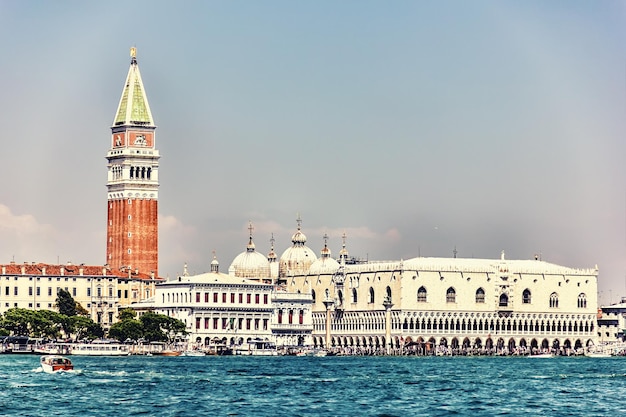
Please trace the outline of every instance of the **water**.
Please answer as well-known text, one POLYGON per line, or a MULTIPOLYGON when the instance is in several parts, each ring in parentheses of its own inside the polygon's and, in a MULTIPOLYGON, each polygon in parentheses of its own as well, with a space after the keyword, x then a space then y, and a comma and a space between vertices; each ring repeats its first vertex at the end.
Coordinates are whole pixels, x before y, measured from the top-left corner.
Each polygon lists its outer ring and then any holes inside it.
POLYGON ((513 357, 147 357, 97 358, 72 356, 76 371, 51 375, 42 372, 36 355, 0 355, 0 416, 154 416, 398 416, 609 416, 626 415, 626 357, 604 358, 566 357, 540 359, 513 357))

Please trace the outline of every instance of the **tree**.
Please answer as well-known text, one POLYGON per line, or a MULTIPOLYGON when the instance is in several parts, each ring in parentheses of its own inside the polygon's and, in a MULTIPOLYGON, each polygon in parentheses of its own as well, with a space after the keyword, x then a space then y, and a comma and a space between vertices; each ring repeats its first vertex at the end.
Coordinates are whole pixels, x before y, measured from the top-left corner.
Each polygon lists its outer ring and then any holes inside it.
POLYGON ((126 308, 122 310, 121 310, 118 317, 121 321, 128 319, 135 319, 136 315, 136 312, 131 308, 126 308))
POLYGON ((109 330, 108 337, 123 342, 128 339, 137 340, 143 337, 144 329, 142 322, 138 320, 130 318, 131 319, 127 318, 123 320, 113 324, 109 330))
POLYGON ((91 318, 79 315, 70 318, 72 324, 73 332, 77 340, 86 339, 93 339, 102 338, 104 335, 104 331, 100 324, 94 322, 91 318))
POLYGON ((177 319, 164 315, 152 313, 144 313, 140 318, 141 323, 142 322, 144 331, 143 336, 147 341, 172 341, 176 335, 187 335, 185 323, 177 319))
POLYGON ((65 315, 69 317, 75 316, 77 315, 76 306, 76 302, 68 291, 63 289, 59 289, 57 294, 56 305, 60 313, 65 315))

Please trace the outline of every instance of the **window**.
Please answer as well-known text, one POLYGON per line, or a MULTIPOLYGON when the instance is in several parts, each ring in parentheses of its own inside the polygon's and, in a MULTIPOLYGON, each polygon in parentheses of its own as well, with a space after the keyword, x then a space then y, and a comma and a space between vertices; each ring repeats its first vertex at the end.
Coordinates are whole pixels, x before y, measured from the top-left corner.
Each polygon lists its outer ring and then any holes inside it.
POLYGON ((231 293, 230 301, 231 303, 235 303, 235 293, 231 293))
POLYGON ((252 319, 248 318, 246 320, 246 329, 249 330, 250 330, 251 326, 251 320, 252 319))
POLYGON ((209 302, 209 294, 210 293, 206 292, 204 294, 204 302, 207 303, 209 302))
POLYGON ((31 296, 33 295, 33 287, 29 287, 28 291, 28 295, 31 296))
MULTIPOLYGON (((87 296, 90 297, 91 297, 91 288, 88 287, 87 290, 87 296)), ((52 294, 52 289, 50 286, 48 289, 48 295, 51 296, 52 294)))
POLYGON ((523 292, 522 297, 522 303, 525 304, 530 304, 531 302, 531 293, 529 289, 525 289, 523 292))
POLYGON ((425 287, 423 286, 422 286, 418 289, 417 296, 417 302, 427 302, 427 291, 425 287))
POLYGON ((213 318, 213 329, 218 329, 218 318, 213 318))
MULTIPOLYGON (((8 286, 6 287, 5 288, 5 295, 8 296, 10 295, 10 287, 8 286)), ((50 293, 49 295, 51 295, 50 293)))
POLYGON ((446 302, 449 303, 455 303, 456 301, 456 293, 454 289, 455 288, 449 287, 446 293, 446 302))
POLYGON ((283 310, 281 309, 279 309, 278 314, 278 324, 282 324, 282 320, 283 310))
POLYGON ((299 324, 302 325, 303 323, 304 310, 299 310, 299 324))
POLYGON ((475 302, 478 303, 485 303, 485 293, 484 289, 480 288, 476 290, 475 298, 475 302))
POLYGON ((312 303, 314 304, 316 301, 316 295, 315 290, 313 290, 311 291, 312 297, 312 303))
POLYGON ((201 319, 200 317, 196 317, 196 324, 195 328, 198 329, 200 329, 201 323, 201 319))
POLYGON ((255 304, 259 304, 260 300, 260 296, 259 294, 255 294, 255 304))
POLYGON ((352 291, 352 303, 357 303, 358 299, 357 295, 357 291, 356 288, 353 288, 352 291))
POLYGON ((257 330, 259 329, 260 319, 258 319, 258 318, 254 320, 254 329, 257 330))
POLYGON ((499 298, 499 307, 507 307, 508 305, 508 296, 505 294, 501 294, 499 298))
POLYGON ((213 302, 216 303, 218 302, 218 293, 216 292, 214 293, 213 294, 213 302))
POLYGON ((196 292, 196 302, 199 303, 201 299, 201 294, 200 292, 196 292))
POLYGON ((222 303, 226 303, 227 301, 227 293, 223 292, 225 293, 222 293, 222 303))
POLYGON ((40 287, 36 287, 36 295, 39 296, 40 296, 40 287))
POLYGON ((251 294, 246 294, 246 301, 249 305, 251 302, 251 294))
POLYGON ((371 286, 369 289, 369 301, 367 301, 371 304, 374 303, 375 299, 375 295, 374 290, 371 286))
POLYGON ((288 312, 288 320, 289 324, 293 324, 293 310, 290 309, 288 312))
POLYGON ((205 318, 204 321, 204 327, 205 329, 209 329, 209 322, 210 322, 209 318, 205 318))
POLYGON ((18 286, 14 287, 14 295, 17 296, 18 296, 18 287, 16 287, 18 286))
POLYGON ((112 323, 113 321, 113 312, 108 312, 108 323, 112 323))
POLYGON ((554 292, 550 295, 549 303, 549 307, 552 308, 558 308, 558 294, 554 292))
POLYGON ((243 303, 243 294, 241 293, 239 293, 239 298, 238 296, 239 300, 238 301, 240 304, 243 303))
POLYGON ((268 319, 263 319, 263 330, 267 330, 268 328, 268 319))
POLYGON ((578 297, 578 308, 586 308, 587 306, 586 296, 584 293, 580 293, 578 297))
POLYGON ((268 294, 264 294, 263 297, 263 304, 268 304, 268 294))
POLYGON ((228 324, 227 326, 228 321, 227 318, 222 318, 222 329, 227 329, 228 324))

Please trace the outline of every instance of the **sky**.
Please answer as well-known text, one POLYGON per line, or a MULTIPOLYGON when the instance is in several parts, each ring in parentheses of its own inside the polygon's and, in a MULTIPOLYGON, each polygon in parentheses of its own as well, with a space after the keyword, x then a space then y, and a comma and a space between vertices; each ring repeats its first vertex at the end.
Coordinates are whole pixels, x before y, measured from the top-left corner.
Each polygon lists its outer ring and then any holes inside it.
POLYGON ((110 131, 130 63, 129 48, 135 45, 141 74, 156 126, 156 145, 159 150, 159 274, 167 278, 180 275, 186 262, 190 273, 208 272, 214 251, 223 272, 247 245, 250 221, 257 250, 267 255, 273 234, 278 256, 290 246, 299 215, 308 246, 319 255, 327 233, 329 247, 337 257, 346 233, 349 255, 370 260, 395 260, 427 256, 498 259, 503 250, 507 259, 530 259, 537 255, 544 261, 575 268, 599 268, 599 303, 618 302, 626 293, 626 5, 624 1, 363 1, 109 1, 105 2, 0 0, 0 144, 0 263, 23 262, 104 264, 106 260, 106 154, 110 144, 110 131))

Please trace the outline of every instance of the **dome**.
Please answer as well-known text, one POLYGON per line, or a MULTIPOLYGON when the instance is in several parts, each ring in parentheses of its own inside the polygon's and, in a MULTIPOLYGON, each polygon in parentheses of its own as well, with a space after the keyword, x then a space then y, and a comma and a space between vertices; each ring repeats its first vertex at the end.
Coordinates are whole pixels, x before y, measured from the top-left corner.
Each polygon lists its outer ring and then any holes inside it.
POLYGON ((296 232, 292 237, 292 246, 283 252, 279 261, 279 276, 282 277, 289 275, 298 275, 308 273, 310 267, 317 259, 317 257, 313 251, 305 245, 306 241, 306 236, 301 232, 300 219, 298 219, 298 227, 296 232))
MULTIPOLYGON (((241 253, 234 259, 229 268, 229 274, 237 277, 260 280, 268 278, 271 276, 269 262, 263 254, 256 252, 256 250, 251 235, 245 252, 241 253)), ((252 231, 252 226, 249 227, 252 231)))
POLYGON ((308 273, 312 274, 335 273, 339 268, 339 264, 336 260, 331 257, 331 250, 328 248, 327 243, 328 236, 325 234, 324 239, 325 243, 322 249, 320 258, 315 261, 311 266, 308 273))

